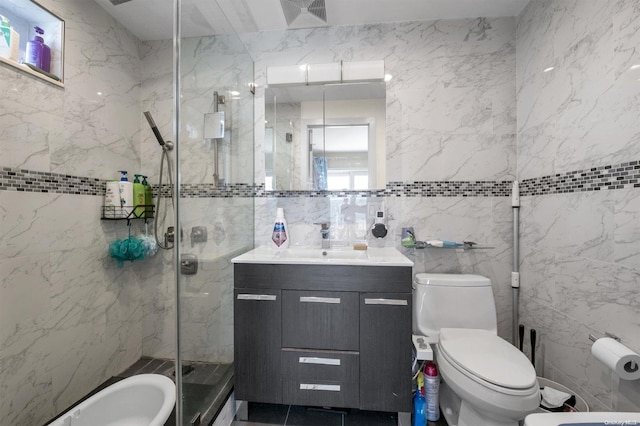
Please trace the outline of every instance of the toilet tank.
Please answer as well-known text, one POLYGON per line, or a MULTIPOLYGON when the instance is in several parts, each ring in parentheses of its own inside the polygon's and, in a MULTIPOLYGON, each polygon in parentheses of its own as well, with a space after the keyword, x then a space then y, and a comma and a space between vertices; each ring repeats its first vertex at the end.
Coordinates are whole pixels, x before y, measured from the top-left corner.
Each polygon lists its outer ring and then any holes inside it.
POLYGON ((438 337, 440 328, 466 328, 487 330, 497 334, 496 308, 490 280, 484 276, 465 274, 437 274, 422 273, 416 274, 413 285, 413 333, 424 336, 438 337))

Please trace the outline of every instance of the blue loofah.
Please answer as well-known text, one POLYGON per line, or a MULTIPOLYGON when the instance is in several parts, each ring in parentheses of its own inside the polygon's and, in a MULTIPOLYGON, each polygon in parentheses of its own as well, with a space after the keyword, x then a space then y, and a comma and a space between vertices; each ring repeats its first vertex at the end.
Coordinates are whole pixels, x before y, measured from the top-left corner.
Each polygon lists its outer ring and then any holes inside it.
POLYGON ((117 240, 111 243, 109 249, 110 256, 118 261, 118 265, 122 266, 125 261, 143 260, 145 258, 148 251, 142 239, 135 237, 130 237, 123 240, 117 240))

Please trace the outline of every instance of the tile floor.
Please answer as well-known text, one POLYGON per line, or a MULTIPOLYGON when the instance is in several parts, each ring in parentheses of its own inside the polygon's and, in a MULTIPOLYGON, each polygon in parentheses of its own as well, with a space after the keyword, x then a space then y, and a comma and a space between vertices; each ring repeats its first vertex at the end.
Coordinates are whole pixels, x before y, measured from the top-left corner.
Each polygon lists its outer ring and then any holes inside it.
MULTIPOLYGON (((365 411, 350 409, 329 411, 306 407, 270 404, 250 403, 249 407, 248 422, 236 421, 231 426, 261 426, 270 425, 293 426, 397 426, 397 413, 365 411)), ((429 422, 427 426, 446 426, 446 423, 442 417, 439 422, 429 422)))

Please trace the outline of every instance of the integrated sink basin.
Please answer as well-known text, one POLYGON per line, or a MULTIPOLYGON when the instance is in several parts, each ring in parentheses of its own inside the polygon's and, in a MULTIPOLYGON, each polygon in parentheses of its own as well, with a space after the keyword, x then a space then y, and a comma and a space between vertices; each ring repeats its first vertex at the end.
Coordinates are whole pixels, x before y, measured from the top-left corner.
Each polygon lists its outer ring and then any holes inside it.
POLYGON ((262 246, 241 255, 232 259, 233 263, 289 264, 303 264, 358 265, 381 266, 413 266, 412 262, 396 249, 392 247, 376 248, 369 248, 365 250, 355 250, 351 248, 337 248, 325 249, 309 247, 292 247, 285 249, 278 249, 262 246))

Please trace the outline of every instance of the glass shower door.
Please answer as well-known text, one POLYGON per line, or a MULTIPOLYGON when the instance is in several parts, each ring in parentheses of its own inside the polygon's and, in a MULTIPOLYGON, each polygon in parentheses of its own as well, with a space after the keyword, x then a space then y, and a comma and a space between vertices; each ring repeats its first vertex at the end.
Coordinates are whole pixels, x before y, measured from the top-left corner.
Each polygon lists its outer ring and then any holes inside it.
POLYGON ((237 35, 224 30, 230 26, 215 2, 198 0, 189 3, 183 2, 180 22, 179 103, 178 127, 179 151, 177 159, 180 187, 178 202, 180 269, 177 274, 179 353, 181 369, 178 373, 182 395, 182 425, 209 424, 227 400, 232 388, 233 370, 233 270, 230 259, 253 247, 253 95, 250 90, 253 79, 253 62, 237 35))

